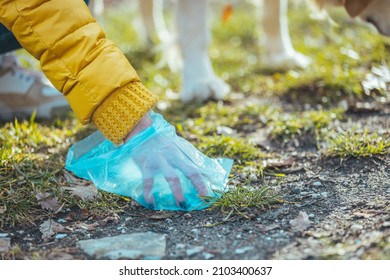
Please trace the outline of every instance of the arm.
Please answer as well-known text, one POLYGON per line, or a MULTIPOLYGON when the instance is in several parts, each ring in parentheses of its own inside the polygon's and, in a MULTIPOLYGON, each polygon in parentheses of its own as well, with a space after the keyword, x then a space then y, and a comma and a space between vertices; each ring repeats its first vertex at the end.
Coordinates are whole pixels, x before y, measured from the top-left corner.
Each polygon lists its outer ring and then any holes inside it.
POLYGON ((42 69, 54 86, 64 94, 76 115, 83 124, 93 121, 106 137, 116 144, 121 143, 137 124, 140 120, 157 102, 157 98, 146 89, 139 79, 135 71, 121 51, 109 40, 105 36, 100 26, 91 15, 88 8, 82 0, 53 0, 49 1, 39 0, 22 1, 6 0, 0 2, 0 20, 15 36, 25 49, 40 61, 42 69))

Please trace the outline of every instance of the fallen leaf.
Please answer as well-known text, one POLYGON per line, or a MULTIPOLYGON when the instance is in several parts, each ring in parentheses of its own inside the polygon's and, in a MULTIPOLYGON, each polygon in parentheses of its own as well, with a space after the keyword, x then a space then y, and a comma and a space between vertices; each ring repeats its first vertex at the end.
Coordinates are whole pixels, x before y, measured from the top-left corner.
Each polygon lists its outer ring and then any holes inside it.
POLYGON ((358 212, 354 212, 353 215, 360 218, 369 218, 376 215, 377 214, 373 212, 369 212, 357 211, 358 212))
POLYGON ((37 192, 36 197, 42 208, 43 209, 54 211, 56 211, 60 209, 61 208, 61 204, 59 202, 57 197, 52 197, 50 193, 38 193, 37 192))
POLYGON ((99 225, 99 223, 95 222, 91 224, 88 224, 84 222, 78 222, 71 226, 72 230, 75 229, 81 229, 91 231, 95 230, 99 225))
POLYGON ((50 260, 73 260, 74 258, 73 256, 67 253, 59 252, 51 252, 49 253, 47 258, 50 260))
POLYGON ((10 250, 11 246, 11 238, 7 237, 8 238, 0 238, 0 252, 8 252, 10 250))
POLYGON ((173 213, 166 211, 160 211, 162 212, 158 212, 154 213, 148 217, 149 219, 156 220, 164 220, 168 218, 172 218, 174 215, 173 213))
POLYGON ((262 232, 267 232, 275 229, 279 229, 280 227, 281 226, 277 224, 265 225, 261 224, 257 224, 256 227, 262 232))
POLYGON ((101 221, 100 222, 99 224, 102 226, 103 225, 105 225, 111 222, 116 224, 118 223, 120 219, 118 215, 117 214, 113 214, 115 215, 109 216, 105 218, 101 221))
POLYGON ((40 230, 42 234, 42 238, 45 240, 47 240, 51 238, 54 235, 59 232, 63 232, 65 229, 62 225, 50 219, 48 219, 40 225, 40 230))
POLYGON ((264 167, 273 168, 283 168, 292 166, 294 163, 294 159, 292 158, 289 158, 285 159, 271 159, 265 160, 263 161, 263 165, 264 167))
POLYGON ((6 210, 6 206, 0 206, 0 214, 4 214, 6 210))
POLYGON ((293 231, 302 231, 306 229, 310 226, 312 222, 310 221, 308 216, 306 212, 302 212, 302 210, 295 219, 291 220, 289 222, 293 231))
POLYGON ((92 201, 96 199, 96 198, 100 198, 100 193, 99 193, 97 188, 92 184, 87 184, 89 185, 76 185, 72 187, 63 187, 64 190, 68 190, 69 191, 75 196, 79 198, 84 201, 92 201))
POLYGON ((230 19, 233 14, 233 5, 229 4, 225 4, 225 5, 222 12, 222 20, 223 22, 227 22, 230 19))

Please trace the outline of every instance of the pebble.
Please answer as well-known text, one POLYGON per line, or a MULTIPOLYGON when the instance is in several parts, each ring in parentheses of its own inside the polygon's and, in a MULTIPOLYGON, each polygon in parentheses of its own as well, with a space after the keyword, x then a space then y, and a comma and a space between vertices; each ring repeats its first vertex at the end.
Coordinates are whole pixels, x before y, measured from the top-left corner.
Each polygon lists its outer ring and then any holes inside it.
POLYGON ((320 196, 320 194, 315 193, 311 195, 313 199, 314 198, 319 198, 320 196))
POLYGON ((384 222, 382 225, 382 227, 390 227, 390 222, 384 222))
POLYGON ((311 214, 308 214, 309 219, 310 218, 314 218, 315 215, 313 213, 309 213, 311 214))
POLYGON ((186 219, 188 219, 192 218, 192 217, 190 213, 186 213, 182 216, 186 219))
POLYGON ((166 247, 166 235, 149 232, 139 232, 137 233, 119 235, 119 236, 106 237, 98 239, 82 240, 78 242, 78 246, 87 254, 96 258, 113 259, 136 259, 140 258, 147 259, 160 259, 165 255, 166 247))
POLYGON ((316 187, 321 187, 322 185, 323 184, 319 181, 317 181, 312 184, 312 185, 316 187))
POLYGON ((355 232, 360 232, 363 228, 363 226, 359 224, 355 224, 351 225, 350 229, 355 232))
POLYGON ((178 243, 177 245, 176 243, 176 249, 181 250, 185 248, 186 246, 186 245, 182 243, 178 243))
POLYGON ((0 238, 8 237, 8 233, 0 233, 0 238))
POLYGON ((55 235, 55 239, 62 239, 66 237, 68 235, 64 233, 60 233, 55 235))
POLYGON ((205 260, 209 260, 215 257, 215 255, 210 253, 205 252, 205 253, 202 254, 205 260))
POLYGON ((187 256, 192 256, 203 251, 204 249, 204 247, 202 246, 197 246, 199 247, 194 247, 187 250, 186 251, 187 256))
POLYGON ((328 192, 322 192, 321 195, 322 197, 327 198, 328 196, 328 192))
POLYGON ((56 221, 59 223, 66 223, 67 221, 65 219, 61 218, 56 221))
POLYGON ((254 249, 254 247, 252 246, 246 246, 248 247, 239 248, 234 251, 235 254, 243 254, 249 251, 254 249))
POLYGON ((0 252, 6 252, 10 250, 11 246, 11 238, 7 238, 9 237, 5 238, 0 238, 0 252))

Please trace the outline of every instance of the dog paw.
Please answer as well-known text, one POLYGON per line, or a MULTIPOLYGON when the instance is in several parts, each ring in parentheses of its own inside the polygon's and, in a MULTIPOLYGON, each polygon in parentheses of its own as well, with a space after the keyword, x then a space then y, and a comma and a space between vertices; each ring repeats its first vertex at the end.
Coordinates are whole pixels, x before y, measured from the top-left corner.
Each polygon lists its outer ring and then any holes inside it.
POLYGON ((263 64, 264 66, 269 69, 282 69, 284 70, 298 68, 305 68, 309 65, 311 64, 311 59, 308 57, 298 52, 293 51, 295 52, 279 54, 271 54, 266 56, 262 58, 263 64))
POLYGON ((208 79, 199 80, 190 84, 184 85, 181 94, 181 99, 183 103, 188 103, 192 101, 203 102, 209 100, 220 100, 224 98, 228 94, 230 90, 230 86, 221 79, 217 77, 213 77, 208 79))

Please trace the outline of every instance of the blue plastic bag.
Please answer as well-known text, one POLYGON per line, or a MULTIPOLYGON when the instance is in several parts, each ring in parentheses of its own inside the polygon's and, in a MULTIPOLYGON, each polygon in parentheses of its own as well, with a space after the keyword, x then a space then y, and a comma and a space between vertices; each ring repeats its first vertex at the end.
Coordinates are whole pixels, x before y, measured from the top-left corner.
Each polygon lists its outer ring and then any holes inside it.
POLYGON ((187 211, 206 208, 211 204, 201 197, 217 198, 225 191, 227 182, 233 163, 232 159, 211 159, 200 152, 190 143, 177 135, 174 127, 165 121, 163 117, 159 114, 151 112, 149 116, 153 119, 153 124, 135 136, 123 145, 117 146, 108 140, 99 132, 94 133, 72 146, 67 155, 65 168, 79 177, 92 181, 97 188, 108 192, 130 197, 147 208, 158 210, 182 210, 187 211))

